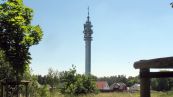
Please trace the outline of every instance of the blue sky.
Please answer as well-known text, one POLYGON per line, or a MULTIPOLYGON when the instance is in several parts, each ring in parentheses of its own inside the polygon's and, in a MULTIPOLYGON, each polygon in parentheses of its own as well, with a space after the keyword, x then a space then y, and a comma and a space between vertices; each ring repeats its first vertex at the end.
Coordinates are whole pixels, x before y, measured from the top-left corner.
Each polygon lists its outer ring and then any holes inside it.
POLYGON ((173 10, 170 5, 173 0, 51 0, 47 1, 41 0, 24 0, 25 4, 30 7, 34 9, 34 16, 32 24, 39 24, 42 28, 44 32, 44 36, 42 40, 38 45, 31 47, 30 52, 31 52, 32 60, 31 68, 32 68, 34 74, 40 74, 45 75, 50 67, 59 71, 68 70, 74 64, 76 67, 78 73, 84 73, 85 62, 84 57, 85 46, 83 38, 83 25, 86 21, 87 13, 87 7, 90 6, 90 15, 94 33, 93 32, 92 51, 92 66, 91 70, 93 75, 100 76, 108 76, 121 74, 129 76, 134 76, 138 75, 138 70, 133 69, 133 63, 138 60, 172 56, 173 54, 173 31, 172 27, 173 23, 173 10))

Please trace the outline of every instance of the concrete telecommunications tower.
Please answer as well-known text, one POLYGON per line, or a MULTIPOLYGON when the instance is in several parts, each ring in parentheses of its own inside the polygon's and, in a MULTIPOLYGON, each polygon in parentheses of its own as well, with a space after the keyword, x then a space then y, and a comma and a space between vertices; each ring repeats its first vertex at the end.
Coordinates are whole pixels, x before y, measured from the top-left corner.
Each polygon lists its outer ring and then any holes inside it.
POLYGON ((92 25, 90 21, 89 12, 89 6, 88 9, 88 14, 86 23, 84 25, 84 32, 83 30, 84 35, 85 47, 85 74, 91 74, 91 44, 93 31, 92 30, 92 25))

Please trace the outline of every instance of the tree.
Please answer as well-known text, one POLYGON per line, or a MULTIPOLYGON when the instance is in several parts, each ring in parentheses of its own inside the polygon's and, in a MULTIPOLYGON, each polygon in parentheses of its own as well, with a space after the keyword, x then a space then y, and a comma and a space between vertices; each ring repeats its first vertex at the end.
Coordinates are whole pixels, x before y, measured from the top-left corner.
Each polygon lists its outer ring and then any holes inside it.
POLYGON ((50 97, 49 94, 49 89, 48 85, 44 85, 43 88, 40 89, 40 97, 50 97))
POLYGON ((153 78, 151 82, 151 87, 153 90, 160 91, 167 91, 171 89, 171 86, 169 84, 169 78, 153 78))
MULTIPOLYGON (((173 83, 173 79, 171 78, 153 78, 151 81, 151 87, 153 90, 160 91, 166 91, 171 90, 172 86, 173 86, 172 81, 173 83)), ((159 71, 162 72, 169 72, 166 70, 161 70, 163 71, 159 71)))
POLYGON ((39 25, 33 26, 32 27, 31 22, 33 15, 33 11, 32 9, 27 7, 23 4, 23 0, 8 0, 8 1, 1 4, 0 5, 0 48, 4 51, 6 59, 7 59, 9 63, 13 68, 14 69, 16 74, 18 75, 18 74, 22 75, 25 70, 27 66, 30 62, 31 58, 29 51, 29 48, 30 46, 38 44, 42 37, 42 31, 39 25))
POLYGON ((46 76, 46 81, 49 86, 50 84, 50 95, 51 97, 54 96, 55 92, 55 90, 57 90, 59 82, 59 75, 57 74, 59 74, 57 70, 55 70, 55 71, 51 68, 48 69, 48 74, 46 76))
POLYGON ((117 76, 103 77, 99 78, 96 80, 103 81, 107 81, 109 85, 113 85, 111 84, 121 82, 127 84, 128 81, 125 75, 119 75, 117 76))
POLYGON ((47 79, 46 75, 42 76, 43 75, 37 75, 38 81, 38 83, 42 85, 46 85, 47 83, 47 79))
POLYGON ((61 92, 63 94, 78 95, 82 94, 95 93, 97 93, 96 83, 95 82, 96 80, 94 76, 89 75, 85 75, 77 74, 76 71, 75 67, 74 67, 68 71, 61 72, 60 75, 61 85, 62 83, 61 92))
MULTIPOLYGON (((1 80, 6 80, 8 78, 13 78, 14 74, 13 75, 13 71, 10 65, 9 65, 8 61, 5 60, 5 56, 3 51, 1 49, 0 52, 0 80, 3 81, 1 80)), ((3 84, 0 84, 0 88, 1 86, 3 84)), ((1 92, 2 92, 2 91, 1 90, 1 92)))
POLYGON ((128 80, 127 83, 128 88, 129 87, 137 83, 139 83, 139 76, 134 76, 136 77, 129 76, 127 80, 128 80))
POLYGON ((75 77, 76 75, 76 70, 74 66, 73 68, 68 71, 64 71, 60 73, 60 82, 62 83, 61 92, 61 93, 66 94, 74 94, 74 88, 75 90, 74 84, 76 81, 75 77))
POLYGON ((47 77, 47 84, 49 84, 50 85, 52 89, 56 87, 57 86, 59 82, 59 78, 58 71, 55 71, 51 68, 49 68, 48 71, 48 73, 46 77, 47 77))
MULTIPOLYGON (((16 80, 19 81, 20 81, 19 76, 23 77, 22 76, 27 67, 30 63, 31 57, 29 52, 29 48, 33 45, 34 45, 38 44, 42 37, 42 31, 39 25, 33 26, 32 27, 31 22, 33 15, 33 11, 32 9, 27 7, 23 4, 23 0, 7 0, 7 1, 0 4, 0 48, 4 51, 5 57, 5 58, 9 63, 9 64, 13 69, 16 76, 16 80)), ((18 84, 17 85, 17 97, 18 97, 18 93, 19 89, 18 84)))

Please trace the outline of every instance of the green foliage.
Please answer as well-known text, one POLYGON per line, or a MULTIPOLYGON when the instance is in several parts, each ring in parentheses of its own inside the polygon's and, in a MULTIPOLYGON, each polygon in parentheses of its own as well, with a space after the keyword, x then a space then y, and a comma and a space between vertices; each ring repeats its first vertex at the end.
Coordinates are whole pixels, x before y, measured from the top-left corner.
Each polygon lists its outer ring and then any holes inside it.
POLYGON ((31 97, 39 97, 40 95, 39 88, 40 90, 39 82, 38 84, 37 80, 35 76, 32 76, 32 79, 30 83, 29 82, 29 86, 28 89, 29 87, 28 92, 31 97))
POLYGON ((4 51, 0 50, 0 80, 2 80, 6 78, 13 78, 14 76, 14 72, 12 68, 9 64, 9 63, 5 58, 5 56, 4 51))
POLYGON ((171 90, 173 79, 169 78, 153 78, 151 81, 151 87, 153 90, 160 91, 167 91, 171 90))
POLYGON ((42 76, 43 75, 37 75, 38 81, 38 83, 42 85, 46 85, 48 83, 47 80, 47 76, 46 75, 42 76))
MULTIPOLYGON (((49 97, 50 94, 49 87, 48 85, 40 85, 37 80, 38 80, 37 77, 38 76, 33 75, 32 76, 28 76, 28 77, 30 80, 30 82, 28 88, 28 92, 30 96, 31 97, 49 97)), ((25 89, 26 88, 22 87, 23 91, 22 89, 22 94, 25 95, 25 89)))
POLYGON ((51 68, 49 68, 48 71, 48 73, 46 77, 47 83, 48 84, 50 85, 52 89, 55 88, 56 88, 56 87, 59 83, 59 78, 58 71, 55 71, 51 68))
MULTIPOLYGON (((173 78, 153 78, 151 81, 151 87, 153 90, 160 91, 167 91, 171 90, 171 89, 173 86, 173 78)), ((166 70, 161 70, 163 71, 159 71, 162 72, 170 72, 166 70)))
POLYGON ((41 89, 40 87, 40 97, 49 97, 50 93, 49 95, 49 89, 48 85, 44 85, 41 89))
POLYGON ((127 80, 127 83, 126 83, 128 87, 129 87, 135 84, 135 83, 139 83, 139 77, 137 76, 135 77, 129 76, 127 80))
MULTIPOLYGON (((12 67, 10 66, 8 61, 6 59, 5 61, 5 56, 4 52, 0 49, 0 81, 2 81, 8 79, 13 80, 14 78, 14 73, 12 67)), ((0 84, 0 88, 1 86, 3 84, 0 84)), ((1 90, 0 89, 0 91, 1 91, 1 90)))
POLYGON ((95 78, 94 80, 93 76, 89 75, 82 75, 78 74, 74 77, 76 77, 76 82, 74 84, 75 87, 74 94, 78 95, 79 94, 84 94, 93 93, 97 93, 98 92, 95 85, 96 83, 95 82, 95 78))
POLYGON ((32 97, 49 97, 50 93, 48 85, 41 85, 43 86, 39 85, 39 83, 35 80, 31 82, 29 86, 29 95, 32 97))
POLYGON ((74 66, 73 68, 68 71, 62 72, 61 71, 60 78, 62 84, 61 91, 62 94, 65 94, 78 95, 81 94, 96 93, 97 91, 95 81, 96 81, 93 76, 89 75, 81 75, 76 73, 76 70, 74 66))
POLYGON ((42 31, 39 25, 33 26, 31 25, 31 21, 33 17, 33 11, 32 9, 27 7, 23 4, 23 0, 9 0, 1 4, 0 5, 0 47, 4 52, 6 56, 5 56, 9 63, 17 73, 19 71, 20 74, 23 74, 27 66, 30 62, 31 56, 30 58, 29 47, 33 45, 38 44, 42 37, 42 31))
MULTIPOLYGON (((37 77, 35 75, 31 75, 31 72, 29 66, 26 71, 25 71, 23 75, 24 75, 23 80, 25 80, 30 81, 28 85, 28 92, 31 97, 40 97, 40 86, 37 80, 37 77)), ((25 95, 26 91, 25 89, 26 89, 24 85, 20 85, 21 91, 20 93, 23 95, 25 95)))
POLYGON ((57 70, 54 70, 51 68, 48 69, 48 74, 44 76, 38 75, 36 76, 39 84, 43 86, 45 85, 49 85, 50 87, 50 94, 52 97, 55 93, 56 92, 58 91, 59 85, 59 74, 57 70))

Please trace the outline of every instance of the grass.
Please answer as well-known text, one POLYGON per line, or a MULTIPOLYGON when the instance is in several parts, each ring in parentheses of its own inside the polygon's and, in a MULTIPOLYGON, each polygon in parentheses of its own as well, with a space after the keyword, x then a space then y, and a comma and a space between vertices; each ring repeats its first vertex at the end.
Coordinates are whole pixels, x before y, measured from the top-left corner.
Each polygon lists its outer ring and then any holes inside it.
MULTIPOLYGON (((139 92, 135 93, 121 92, 114 92, 112 93, 100 93, 96 95, 90 94, 92 95, 87 95, 73 96, 74 97, 140 97, 140 96, 139 92)), ((167 92, 158 92, 152 91, 151 93, 151 97, 173 97, 173 91, 167 92)), ((57 95, 53 97, 73 97, 71 96, 66 96, 59 94, 55 94, 57 95)))

